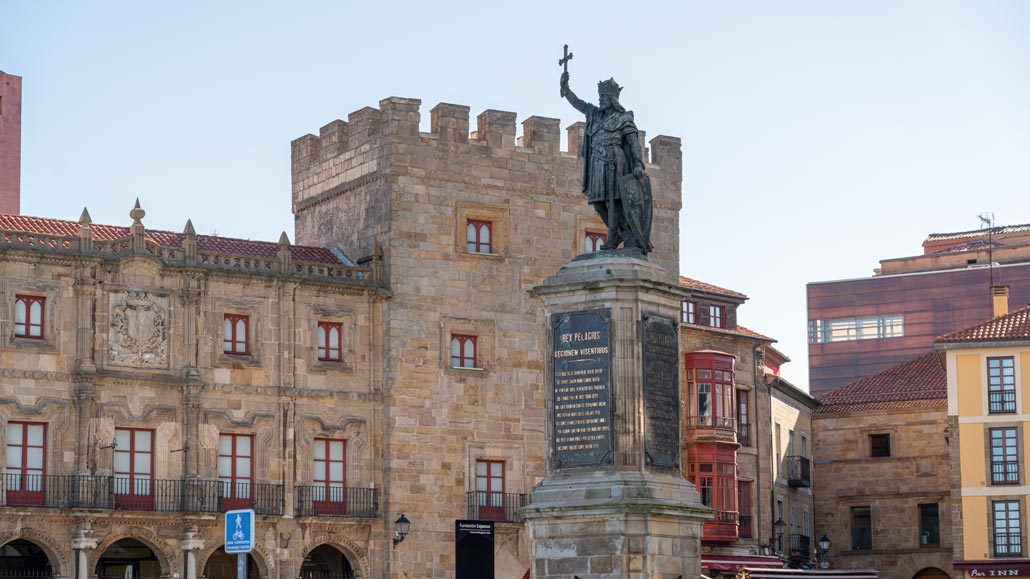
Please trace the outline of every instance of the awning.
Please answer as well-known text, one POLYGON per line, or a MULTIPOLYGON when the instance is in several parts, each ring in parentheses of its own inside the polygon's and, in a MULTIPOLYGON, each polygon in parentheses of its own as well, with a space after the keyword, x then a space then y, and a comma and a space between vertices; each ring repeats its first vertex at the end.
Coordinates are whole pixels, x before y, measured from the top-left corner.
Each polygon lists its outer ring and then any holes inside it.
POLYGON ((1026 559, 996 559, 992 560, 969 560, 953 561, 954 569, 968 572, 971 577, 1009 577, 1030 576, 1030 562, 1026 559))
POLYGON ((765 568, 780 569, 784 566, 780 557, 774 556, 740 555, 739 556, 725 555, 716 555, 702 554, 701 559, 701 565, 703 569, 707 569, 723 571, 736 571, 739 569, 747 567, 752 568, 765 568))
POLYGON ((870 569, 859 570, 813 569, 791 569, 743 568, 738 571, 738 576, 753 579, 878 579, 878 572, 870 569))

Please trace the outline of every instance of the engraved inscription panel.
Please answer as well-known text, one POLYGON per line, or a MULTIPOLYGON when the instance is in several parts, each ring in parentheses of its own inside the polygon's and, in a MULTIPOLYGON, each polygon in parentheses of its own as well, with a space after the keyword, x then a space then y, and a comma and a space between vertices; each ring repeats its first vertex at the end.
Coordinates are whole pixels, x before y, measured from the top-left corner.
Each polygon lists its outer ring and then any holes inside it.
POLYGON ((553 421, 552 461, 555 469, 613 464, 612 446, 610 309, 552 315, 552 355, 554 372, 552 381, 553 421))
POLYGON ((140 368, 167 368, 169 364, 169 298, 144 291, 130 291, 124 292, 115 292, 110 295, 110 326, 108 340, 108 363, 112 365, 140 368))
POLYGON ((645 431, 645 456, 648 463, 654 466, 674 468, 679 466, 679 409, 678 323, 674 319, 647 312, 643 313, 642 335, 643 383, 645 431))

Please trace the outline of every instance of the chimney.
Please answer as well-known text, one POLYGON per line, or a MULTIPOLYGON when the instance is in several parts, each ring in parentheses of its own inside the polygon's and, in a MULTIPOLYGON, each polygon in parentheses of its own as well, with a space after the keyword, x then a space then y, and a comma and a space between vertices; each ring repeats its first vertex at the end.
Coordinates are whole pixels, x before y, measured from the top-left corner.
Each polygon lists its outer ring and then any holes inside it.
POLYGON ((993 312, 993 317, 997 317, 1009 313, 1008 301, 1009 295, 1009 286, 1002 286, 996 285, 991 287, 991 292, 993 312))

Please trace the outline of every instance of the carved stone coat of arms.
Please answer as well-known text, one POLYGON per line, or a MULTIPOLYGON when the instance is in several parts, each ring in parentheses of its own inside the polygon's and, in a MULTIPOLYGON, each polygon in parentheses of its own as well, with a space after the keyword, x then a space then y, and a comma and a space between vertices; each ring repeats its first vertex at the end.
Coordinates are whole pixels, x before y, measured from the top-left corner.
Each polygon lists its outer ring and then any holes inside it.
POLYGON ((116 365, 144 368, 168 368, 168 337, 169 333, 168 296, 157 296, 145 291, 129 291, 111 294, 111 309, 109 341, 109 363, 116 365))

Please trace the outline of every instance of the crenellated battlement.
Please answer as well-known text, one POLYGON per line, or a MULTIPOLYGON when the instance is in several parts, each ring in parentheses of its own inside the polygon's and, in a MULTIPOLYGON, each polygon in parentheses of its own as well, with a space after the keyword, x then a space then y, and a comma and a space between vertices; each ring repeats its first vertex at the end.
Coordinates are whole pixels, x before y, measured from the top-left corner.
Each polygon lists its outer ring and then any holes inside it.
MULTIPOLYGON (((351 113, 346 121, 336 120, 322 127, 317 135, 309 134, 292 141, 292 152, 295 174, 299 164, 305 166, 334 159, 348 150, 385 139, 419 137, 425 142, 434 142, 440 145, 467 144, 499 150, 559 157, 564 153, 579 158, 585 123, 579 120, 566 127, 566 148, 561 149, 561 119, 531 115, 522 121, 522 135, 517 137, 517 113, 492 109, 485 110, 476 117, 476 129, 470 132, 470 106, 440 102, 430 110, 430 133, 420 132, 420 99, 392 97, 380 101, 379 108, 365 107, 351 113)), ((645 142, 645 132, 640 130, 642 149, 646 163, 660 166, 680 166, 680 138, 661 135, 645 142)))
MULTIPOLYGON (((338 247, 358 260, 382 250, 390 264, 392 251, 411 252, 410 244, 443 252, 442 239, 448 247, 464 248, 464 220, 475 219, 497 223, 499 255, 505 254, 507 242, 539 260, 544 253, 551 253, 556 268, 583 250, 583 231, 603 232, 606 227, 583 197, 583 161, 581 148, 586 124, 580 118, 563 129, 561 119, 533 115, 520 120, 516 112, 488 109, 478 114, 473 123, 469 106, 442 102, 429 109, 429 132, 421 131, 421 100, 392 97, 380 101, 378 108, 365 107, 322 127, 317 135, 306 135, 292 142, 293 202, 298 243, 338 247)), ((645 131, 639 129, 640 148, 652 184, 654 212, 653 239, 663 238, 651 259, 667 270, 672 284, 678 274, 678 220, 681 207, 682 161, 680 138, 661 135, 647 141, 645 131)))

